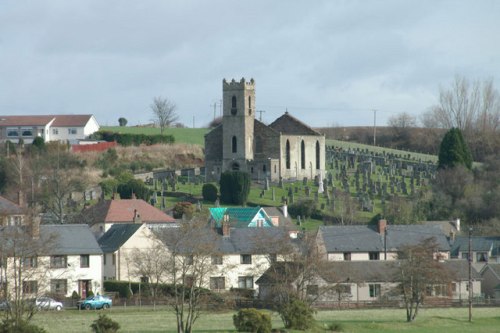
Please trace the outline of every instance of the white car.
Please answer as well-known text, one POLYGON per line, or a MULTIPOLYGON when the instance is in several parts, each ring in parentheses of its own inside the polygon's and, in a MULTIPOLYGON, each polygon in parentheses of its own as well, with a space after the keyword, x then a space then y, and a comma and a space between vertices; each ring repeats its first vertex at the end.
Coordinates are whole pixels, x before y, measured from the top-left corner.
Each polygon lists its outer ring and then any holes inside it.
POLYGON ((35 306, 40 310, 54 310, 58 311, 62 310, 63 306, 64 305, 60 302, 55 300, 49 297, 40 297, 35 300, 35 306))

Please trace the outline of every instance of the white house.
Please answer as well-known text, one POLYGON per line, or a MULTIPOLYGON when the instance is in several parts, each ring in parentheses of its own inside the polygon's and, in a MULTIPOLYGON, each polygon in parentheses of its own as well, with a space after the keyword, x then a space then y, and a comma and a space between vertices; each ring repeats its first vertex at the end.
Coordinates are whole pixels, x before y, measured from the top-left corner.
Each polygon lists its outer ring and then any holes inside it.
POLYGON ((21 139, 26 143, 31 143, 37 137, 43 137, 45 142, 54 141, 68 141, 73 144, 88 137, 95 132, 99 130, 99 125, 93 115, 31 115, 29 116, 0 116, 0 141, 4 142, 8 140, 12 142, 16 143, 21 139))

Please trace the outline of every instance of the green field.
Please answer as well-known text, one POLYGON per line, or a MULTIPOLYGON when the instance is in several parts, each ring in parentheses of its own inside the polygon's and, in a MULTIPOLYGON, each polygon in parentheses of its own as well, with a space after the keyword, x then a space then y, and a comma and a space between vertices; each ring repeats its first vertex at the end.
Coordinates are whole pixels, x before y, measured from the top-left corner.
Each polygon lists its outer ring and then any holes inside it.
MULTIPOLYGON (((331 332, 324 327, 337 322, 343 326, 343 332, 370 333, 381 332, 434 333, 457 332, 464 333, 473 332, 486 333, 500 332, 500 308, 481 308, 473 309, 473 323, 468 323, 468 308, 447 308, 445 309, 421 309, 416 321, 412 323, 405 322, 405 310, 399 309, 320 311, 316 314, 318 328, 307 332, 331 332)), ((151 308, 123 307, 115 307, 107 311, 80 311, 71 309, 60 312, 38 313, 34 319, 34 323, 43 327, 50 333, 70 333, 91 332, 90 325, 97 318, 100 313, 105 313, 122 326, 119 332, 129 333, 176 332, 175 317, 168 307, 153 312, 151 308)), ((235 332, 232 320, 233 311, 222 313, 204 313, 196 324, 194 331, 199 332, 235 332)), ((276 313, 272 313, 273 328, 283 328, 283 324, 276 313)))
MULTIPOLYGON (((194 144, 204 146, 204 135, 210 131, 206 128, 168 128, 164 130, 164 135, 173 135, 176 143, 181 143, 194 144)), ((149 135, 156 134, 160 134, 160 129, 151 127, 130 127, 108 126, 102 126, 100 131, 109 131, 122 133, 139 134, 145 134, 149 135)))

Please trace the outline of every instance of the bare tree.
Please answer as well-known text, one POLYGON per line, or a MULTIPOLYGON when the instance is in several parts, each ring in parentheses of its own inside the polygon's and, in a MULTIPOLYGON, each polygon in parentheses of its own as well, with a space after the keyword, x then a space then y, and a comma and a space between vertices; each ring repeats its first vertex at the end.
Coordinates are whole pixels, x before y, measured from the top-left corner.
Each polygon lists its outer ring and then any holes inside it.
POLYGON ((207 303, 209 295, 203 290, 209 284, 210 273, 216 268, 212 264, 212 255, 217 255, 219 252, 217 248, 217 235, 211 230, 207 228, 206 219, 200 218, 184 222, 177 228, 167 228, 158 230, 157 235, 167 246, 169 251, 168 262, 168 279, 173 288, 173 294, 172 307, 176 317, 178 333, 191 333, 196 320, 200 317, 202 305, 207 303))
POLYGON ((164 129, 170 127, 179 118, 176 112, 177 107, 175 103, 166 98, 160 97, 155 97, 150 107, 153 113, 153 117, 152 121, 160 128, 160 133, 163 134, 164 129))
POLYGON ((406 318, 408 322, 415 320, 419 309, 425 298, 429 287, 445 284, 451 282, 451 274, 439 260, 437 243, 433 237, 425 240, 416 245, 403 247, 398 254, 399 259, 395 281, 399 282, 398 290, 401 294, 406 308, 406 318))
POLYGON ((356 221, 357 216, 358 212, 358 205, 355 199, 348 193, 337 189, 334 194, 335 206, 335 210, 334 214, 339 220, 342 225, 347 224, 351 224, 356 221))

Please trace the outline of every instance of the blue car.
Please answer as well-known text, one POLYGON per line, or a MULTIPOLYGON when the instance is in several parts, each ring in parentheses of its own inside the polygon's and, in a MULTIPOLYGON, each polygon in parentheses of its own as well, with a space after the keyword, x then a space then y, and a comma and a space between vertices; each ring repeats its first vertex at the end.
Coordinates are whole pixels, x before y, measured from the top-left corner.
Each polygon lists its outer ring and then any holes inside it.
POLYGON ((84 309, 88 310, 93 309, 106 309, 110 308, 112 304, 112 300, 108 297, 100 295, 95 295, 97 296, 90 296, 85 299, 86 300, 80 301, 79 300, 77 307, 80 309, 84 309))

